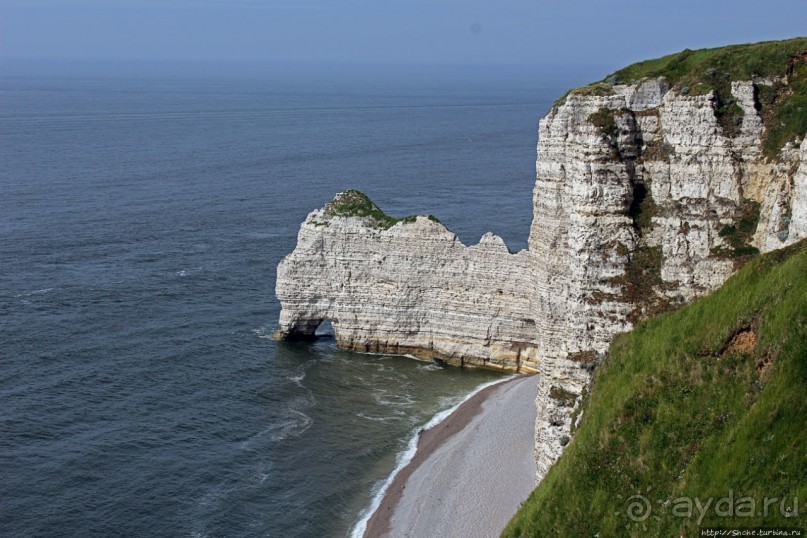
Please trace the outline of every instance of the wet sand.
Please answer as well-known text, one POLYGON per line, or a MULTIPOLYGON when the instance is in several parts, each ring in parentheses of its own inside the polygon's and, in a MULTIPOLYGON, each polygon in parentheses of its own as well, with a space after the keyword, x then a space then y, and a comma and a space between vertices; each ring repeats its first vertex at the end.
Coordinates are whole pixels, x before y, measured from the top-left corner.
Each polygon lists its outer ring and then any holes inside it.
POLYGON ((373 538, 383 536, 416 538, 430 536, 471 538, 497 536, 534 487, 536 471, 534 457, 535 400, 537 391, 537 376, 521 376, 509 381, 485 388, 467 401, 442 422, 421 434, 416 453, 410 463, 400 471, 390 486, 376 511, 368 522, 364 536, 373 538))

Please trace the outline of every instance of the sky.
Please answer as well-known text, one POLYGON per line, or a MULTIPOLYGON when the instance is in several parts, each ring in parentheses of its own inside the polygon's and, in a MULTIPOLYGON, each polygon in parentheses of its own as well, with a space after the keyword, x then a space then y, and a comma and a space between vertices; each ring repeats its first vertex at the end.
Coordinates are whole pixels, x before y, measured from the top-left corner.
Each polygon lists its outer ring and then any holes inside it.
POLYGON ((803 0, 613 0, 609 1, 589 0, 341 0, 0 0, 0 59, 105 59, 258 61, 294 63, 457 64, 604 65, 616 67, 684 49, 794 37, 807 34, 807 2, 803 0))

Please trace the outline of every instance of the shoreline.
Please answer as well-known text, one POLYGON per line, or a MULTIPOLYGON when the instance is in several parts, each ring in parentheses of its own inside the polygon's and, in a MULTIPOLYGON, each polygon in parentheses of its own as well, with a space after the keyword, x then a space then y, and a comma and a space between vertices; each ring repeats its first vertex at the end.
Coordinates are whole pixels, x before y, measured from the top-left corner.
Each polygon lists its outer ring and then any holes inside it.
MULTIPOLYGON (((448 441, 461 432, 478 417, 484 419, 483 406, 493 395, 506 394, 528 379, 534 378, 534 375, 519 375, 484 385, 469 395, 466 399, 450 410, 446 416, 427 429, 422 430, 418 437, 413 456, 404 464, 394 471, 378 493, 376 499, 380 498, 375 507, 370 507, 368 514, 356 526, 350 534, 354 537, 375 537, 389 534, 394 528, 393 518, 403 498, 410 479, 421 467, 441 449, 446 448, 448 441)), ((425 494, 437 495, 441 492, 428 490, 425 494)), ((529 477, 531 486, 534 482, 534 473, 529 477)), ((409 489, 418 489, 416 484, 409 489)), ((532 458, 531 450, 527 457, 532 458)), ((534 405, 534 398, 529 403, 534 405)), ((512 510, 518 509, 517 504, 512 510)), ((439 413, 433 420, 438 419, 439 413)))
POLYGON ((411 462, 420 446, 420 442, 424 433, 436 428, 467 402, 482 391, 492 387, 518 379, 519 375, 511 375, 502 379, 489 382, 482 384, 466 395, 462 400, 451 407, 434 415, 421 429, 413 433, 408 442, 407 448, 398 454, 399 460, 378 491, 373 494, 372 500, 367 509, 362 511, 358 521, 352 528, 349 535, 352 538, 361 538, 366 535, 366 530, 370 520, 379 510, 380 506, 397 477, 411 462))

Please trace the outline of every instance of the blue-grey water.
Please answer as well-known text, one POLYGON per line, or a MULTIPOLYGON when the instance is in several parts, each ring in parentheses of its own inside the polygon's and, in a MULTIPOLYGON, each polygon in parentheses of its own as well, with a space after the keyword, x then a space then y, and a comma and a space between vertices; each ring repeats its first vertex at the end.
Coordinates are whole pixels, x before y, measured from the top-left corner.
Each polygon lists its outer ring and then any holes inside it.
POLYGON ((273 294, 276 264, 293 248, 300 221, 342 189, 359 187, 390 214, 434 213, 469 245, 490 229, 504 237, 512 249, 525 248, 530 220, 537 121, 567 84, 535 74, 433 73, 417 77, 294 73, 247 77, 3 75, 0 89, 0 536, 343 536, 350 531, 416 428, 496 374, 458 369, 399 357, 361 355, 337 350, 332 339, 293 345, 271 340, 280 308, 273 294))

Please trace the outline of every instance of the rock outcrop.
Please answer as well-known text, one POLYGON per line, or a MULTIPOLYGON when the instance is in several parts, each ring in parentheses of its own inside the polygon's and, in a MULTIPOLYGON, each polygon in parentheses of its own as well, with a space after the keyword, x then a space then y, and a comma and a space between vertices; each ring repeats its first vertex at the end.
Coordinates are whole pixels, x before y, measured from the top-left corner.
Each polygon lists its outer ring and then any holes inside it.
POLYGON ((277 294, 282 306, 279 334, 284 339, 311 339, 322 321, 330 320, 339 346, 356 351, 401 354, 440 359, 454 365, 483 367, 505 371, 533 372, 537 370, 537 358, 533 341, 535 333, 531 304, 533 294, 527 251, 511 254, 501 238, 488 232, 477 245, 465 247, 456 236, 435 219, 424 216, 393 222, 359 192, 349 191, 340 194, 324 208, 310 213, 301 227, 296 248, 278 267, 277 294))
POLYGON ((616 334, 631 329, 636 322, 716 289, 753 253, 781 248, 807 236, 807 140, 788 143, 775 158, 766 157, 762 142, 769 136, 759 97, 766 87, 787 85, 787 80, 755 79, 720 83, 724 89, 695 92, 658 76, 629 84, 603 83, 572 92, 540 121, 533 222, 527 251, 511 254, 501 239, 488 233, 476 246, 466 247, 442 225, 424 216, 395 222, 355 191, 340 194, 331 204, 310 214, 300 229, 297 247, 278 268, 277 294, 282 304, 279 335, 284 338, 310 338, 322 320, 331 319, 339 346, 360 351, 408 354, 442 359, 454 364, 514 371, 539 371, 536 453, 540 480, 568 443, 577 406, 593 371, 616 334))

